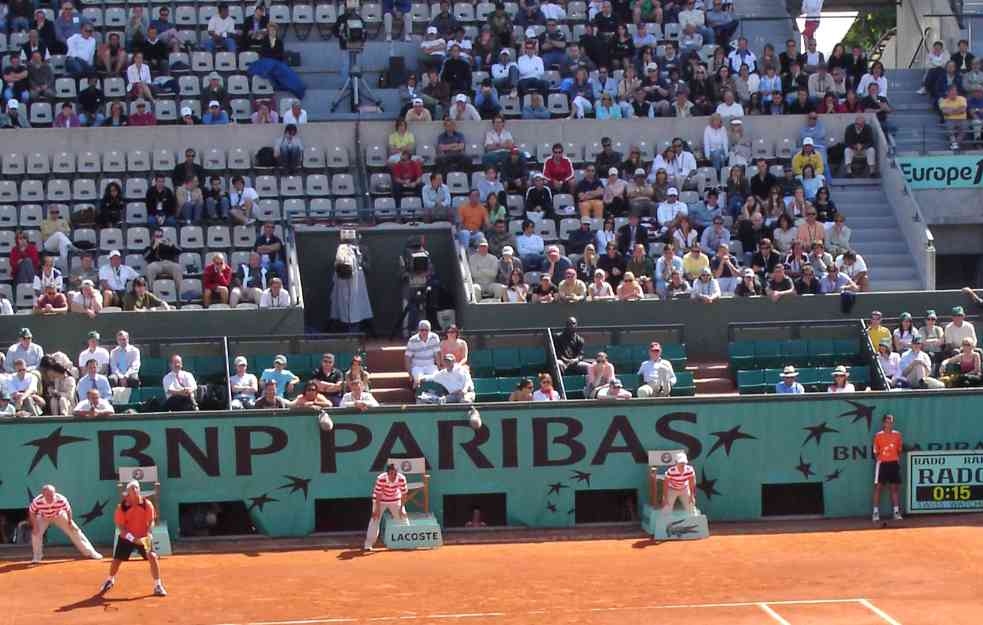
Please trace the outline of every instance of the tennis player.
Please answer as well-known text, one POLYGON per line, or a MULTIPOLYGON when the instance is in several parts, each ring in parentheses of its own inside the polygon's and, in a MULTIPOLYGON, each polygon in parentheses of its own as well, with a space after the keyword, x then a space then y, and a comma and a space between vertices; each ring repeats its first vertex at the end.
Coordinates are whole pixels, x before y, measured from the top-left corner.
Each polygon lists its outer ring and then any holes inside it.
POLYGON ((387 509, 393 519, 399 518, 404 523, 408 521, 405 506, 405 499, 408 492, 408 487, 405 475, 397 471, 396 466, 390 463, 386 466, 386 471, 378 476, 375 482, 372 495, 373 505, 371 519, 367 531, 364 546, 364 551, 372 551, 378 537, 382 513, 387 509))
POLYGON ((148 561, 154 581, 153 594, 163 597, 167 595, 161 580, 158 555, 153 550, 151 529, 155 521, 155 510, 152 502, 141 495, 139 481, 131 480, 126 486, 122 500, 115 512, 114 521, 119 531, 119 535, 111 564, 109 576, 100 589, 100 594, 104 594, 114 587, 117 573, 123 561, 128 560, 132 552, 136 551, 148 561))
POLYGON ((679 452, 675 458, 676 463, 667 470, 665 476, 665 487, 663 491, 663 513, 670 513, 675 506, 677 500, 681 500, 685 509, 689 514, 693 513, 695 505, 695 470, 688 462, 685 452, 679 452))
POLYGON ((887 484, 890 488, 894 520, 902 520, 899 502, 899 487, 901 480, 900 455, 903 450, 903 441, 901 433, 894 429, 895 416, 887 413, 882 420, 882 430, 875 434, 873 442, 873 450, 876 461, 874 477, 873 507, 872 522, 880 522, 880 493, 882 484, 887 484))

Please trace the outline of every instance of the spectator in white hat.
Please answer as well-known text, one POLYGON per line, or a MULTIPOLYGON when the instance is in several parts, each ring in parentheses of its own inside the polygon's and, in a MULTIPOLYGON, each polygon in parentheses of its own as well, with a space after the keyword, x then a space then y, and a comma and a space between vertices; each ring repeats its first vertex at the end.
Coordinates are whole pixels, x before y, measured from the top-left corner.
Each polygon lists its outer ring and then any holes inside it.
POLYGON ((244 356, 237 356, 234 361, 234 371, 236 372, 229 377, 229 381, 232 400, 231 408, 251 408, 255 402, 259 387, 257 379, 255 375, 247 371, 248 361, 244 356))
POLYGON ((804 394, 805 390, 802 384, 797 381, 798 373, 794 366, 789 365, 784 367, 781 376, 781 380, 776 384, 775 391, 778 394, 804 394))
POLYGON ((208 111, 202 116, 202 123, 205 125, 228 125, 230 120, 227 112, 226 112, 220 108, 220 103, 216 100, 211 100, 208 105, 208 111))
POLYGON ((139 277, 138 273, 132 268, 124 264, 122 256, 119 250, 112 250, 109 255, 109 263, 101 267, 99 271, 100 288, 103 292, 103 306, 122 306, 129 283, 139 277))
POLYGON ((670 513, 674 508, 677 500, 681 500, 685 509, 689 514, 693 513, 696 501, 695 488, 695 470, 688 462, 685 452, 678 452, 675 458, 675 464, 666 471, 664 486, 662 493, 662 507, 663 513, 670 513))
POLYGON ((424 100, 419 97, 415 97, 410 102, 411 106, 404 116, 404 120, 408 123, 413 122, 428 122, 432 121, 432 116, 430 112, 425 106, 424 100))
POLYGON ((500 52, 496 63, 492 64, 490 71, 490 76, 494 87, 502 94, 516 94, 518 89, 519 79, 519 70, 517 64, 513 61, 511 49, 503 48, 500 52))
POLYGON ((454 103, 451 107, 448 113, 448 118, 455 121, 481 121, 481 116, 475 106, 470 103, 467 95, 460 93, 454 97, 454 103))
POLYGON ((17 99, 12 98, 6 101, 6 108, 4 112, 0 114, 0 128, 31 128, 26 111, 26 107, 20 105, 17 99))
POLYGON ((429 26, 426 31, 424 38, 420 44, 420 53, 419 60, 422 66, 426 68, 433 67, 440 68, 446 56, 447 50, 447 43, 445 39, 438 34, 438 29, 433 26, 429 26))
POLYGON ((664 240, 668 240, 671 235, 671 231, 678 225, 680 218, 688 215, 688 208, 686 204, 678 200, 679 194, 678 190, 674 187, 670 187, 666 192, 666 199, 658 205, 656 212, 659 228, 656 232, 656 236, 664 240))
POLYGON ((95 288, 92 280, 85 279, 82 282, 80 291, 70 293, 70 308, 71 312, 87 315, 89 318, 93 318, 102 311, 102 294, 95 288))
POLYGON ((179 124, 189 126, 197 125, 201 124, 201 120, 195 117, 193 110, 189 107, 185 106, 180 111, 181 116, 179 124))
POLYGON ((608 385, 600 388, 597 392, 595 397, 599 400, 625 400, 632 399, 632 393, 623 387, 623 382, 617 377, 611 379, 608 385))

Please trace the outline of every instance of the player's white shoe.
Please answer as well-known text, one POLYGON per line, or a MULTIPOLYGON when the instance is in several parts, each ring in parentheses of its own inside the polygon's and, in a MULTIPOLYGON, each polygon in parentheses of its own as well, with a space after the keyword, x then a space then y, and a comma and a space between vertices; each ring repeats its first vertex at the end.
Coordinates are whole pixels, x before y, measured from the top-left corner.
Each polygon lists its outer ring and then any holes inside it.
POLYGON ((161 582, 154 585, 153 594, 157 596, 167 596, 167 593, 161 582))
POLYGON ((872 516, 872 522, 876 522, 875 523, 880 521, 880 515, 878 510, 874 510, 872 516))
POLYGON ((40 564, 42 562, 41 558, 32 558, 31 564, 34 565, 40 564))
POLYGON ((104 594, 114 587, 115 583, 114 579, 107 579, 103 584, 100 589, 99 594, 104 594))
POLYGON ((367 552, 371 552, 376 550, 375 549, 373 546, 369 545, 364 545, 363 547, 363 551, 367 552))
POLYGON ((92 552, 89 557, 94 560, 101 560, 104 558, 103 555, 97 552, 92 552))
POLYGON ((893 518, 895 521, 899 521, 903 520, 903 518, 900 512, 896 511, 897 512, 894 512, 893 518))

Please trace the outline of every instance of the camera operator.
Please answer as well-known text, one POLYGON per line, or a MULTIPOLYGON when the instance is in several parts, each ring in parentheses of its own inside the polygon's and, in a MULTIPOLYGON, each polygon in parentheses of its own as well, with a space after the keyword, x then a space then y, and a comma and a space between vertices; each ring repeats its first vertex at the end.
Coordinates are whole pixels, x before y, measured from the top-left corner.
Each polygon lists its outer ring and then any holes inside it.
POLYGON ((334 35, 338 38, 340 49, 349 52, 342 55, 341 78, 346 81, 349 77, 350 67, 356 54, 363 49, 366 38, 366 34, 363 21, 359 11, 359 0, 346 0, 345 11, 338 16, 334 29, 334 35))
POLYGON ((341 233, 341 241, 336 253, 334 269, 330 319, 338 322, 346 331, 373 318, 373 312, 369 298, 365 274, 365 270, 368 265, 368 259, 363 255, 355 230, 343 229, 341 233))
POLYGON ((404 328, 407 336, 412 333, 412 329, 417 327, 419 320, 435 319, 440 297, 440 285, 432 264, 430 254, 426 248, 423 236, 411 236, 407 241, 400 261, 401 265, 403 285, 403 311, 394 333, 404 328))

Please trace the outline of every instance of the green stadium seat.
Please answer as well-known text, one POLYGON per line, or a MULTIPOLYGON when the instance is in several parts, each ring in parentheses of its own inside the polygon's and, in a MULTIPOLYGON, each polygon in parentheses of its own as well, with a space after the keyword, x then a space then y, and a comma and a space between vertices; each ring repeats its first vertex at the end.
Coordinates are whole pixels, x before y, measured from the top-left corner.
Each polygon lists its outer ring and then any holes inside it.
POLYGON ((835 360, 834 347, 832 339, 810 339, 808 342, 808 352, 809 364, 815 367, 825 367, 831 365, 835 360))
POLYGON ((475 378, 480 377, 492 377, 494 373, 494 368, 492 360, 492 352, 489 350, 469 351, 469 363, 471 371, 471 375, 475 378))
POLYGON ((858 340, 855 338, 847 339, 833 339, 833 352, 835 359, 839 362, 856 362, 859 352, 858 340))
POLYGON ((859 366, 849 366, 849 379, 859 391, 862 384, 864 388, 870 387, 870 371, 869 367, 865 365, 859 366))
MULTIPOLYGON (((336 367, 344 372, 350 369, 354 354, 350 352, 337 352, 335 355, 336 367)), ((312 355, 312 360, 310 369, 312 370, 320 364, 320 354, 312 355)))
POLYGON ((799 376, 798 380, 807 390, 811 387, 816 385, 819 381, 817 369, 807 367, 798 370, 799 372, 799 376))
POLYGON ((585 376, 579 375, 574 375, 572 376, 563 376, 563 382, 567 399, 584 399, 585 376))
POLYGON ((499 393, 498 379, 494 378, 477 378, 473 380, 475 387, 476 397, 477 401, 488 402, 498 401, 499 393))
POLYGON ((633 366, 629 368, 637 371, 637 370, 641 363, 649 359, 648 344, 632 344, 628 346, 630 351, 629 359, 633 366))
MULTIPOLYGON (((607 352, 609 362, 614 364, 616 371, 632 369, 632 365, 634 357, 633 353, 632 346, 628 345, 610 345, 604 350, 597 350, 607 352)), ((637 363, 633 366, 637 369, 637 363)))
POLYGON ((819 367, 815 369, 817 378, 813 389, 819 391, 822 390, 826 390, 832 382, 832 373, 835 367, 819 367))
POLYGON ((671 396, 691 396, 695 395, 695 385, 693 372, 687 371, 676 372, 677 382, 672 389, 671 396))
POLYGON ((519 349, 519 357, 521 365, 521 374, 527 376, 533 376, 547 369, 547 359, 545 350, 541 347, 528 347, 519 349))
POLYGON ((623 388, 631 391, 633 395, 637 395, 637 390, 640 385, 640 376, 633 373, 617 374, 618 379, 622 381, 623 388))
POLYGON ((733 370, 738 371, 744 369, 748 369, 752 366, 754 359, 754 342, 750 341, 737 341, 729 344, 728 349, 730 363, 733 370))
POLYGON ((511 393, 511 392, 515 390, 521 378, 515 377, 503 377, 496 379, 497 383, 497 394, 499 398, 499 401, 506 401, 511 393))
MULTIPOLYGON (((277 354, 258 354, 252 357, 255 363, 255 369, 254 373, 258 376, 262 371, 273 367, 273 361, 276 355, 277 354)), ((288 369, 290 365, 288 357, 288 369)))
POLYGON ((782 342, 778 341, 756 341, 754 345, 754 363, 757 368, 774 368, 782 365, 783 358, 782 355, 782 342))
MULTIPOLYGON (((662 356, 671 362, 676 369, 682 369, 685 365, 687 358, 685 344, 665 343, 662 346, 662 356)), ((645 355, 640 361, 636 363, 636 366, 640 365, 641 361, 648 359, 647 345, 645 348, 645 355)))
POLYGON ((224 374, 226 370, 225 358, 221 356, 198 356, 193 358, 193 362, 188 365, 193 374, 197 376, 202 376, 220 374, 224 374))
POLYGON ((167 359, 163 358, 141 358, 140 378, 146 384, 160 384, 164 376, 169 371, 169 363, 167 359))
POLYGON ((737 381, 738 389, 740 394, 756 394, 764 392, 764 370, 755 369, 751 370, 737 370, 737 381))
POLYGON ((497 348, 492 351, 492 361, 496 377, 520 375, 522 369, 522 365, 518 348, 497 348))
POLYGON ((783 365, 807 366, 808 362, 808 343, 804 340, 790 340, 782 343, 781 350, 783 358, 783 365))
POLYGON ((763 370, 764 386, 764 391, 767 393, 775 393, 775 387, 781 379, 782 369, 774 369, 767 369, 763 370))

